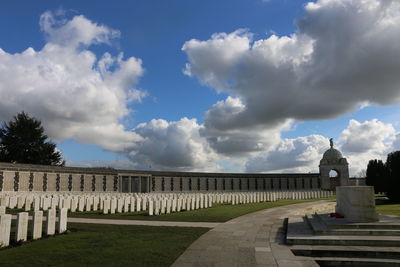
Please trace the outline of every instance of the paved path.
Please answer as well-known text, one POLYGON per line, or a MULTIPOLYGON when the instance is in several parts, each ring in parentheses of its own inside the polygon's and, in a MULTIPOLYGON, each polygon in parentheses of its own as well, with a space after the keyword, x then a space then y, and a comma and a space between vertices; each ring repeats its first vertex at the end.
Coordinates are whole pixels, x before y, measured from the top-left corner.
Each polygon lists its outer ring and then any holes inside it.
POLYGON ((102 219, 80 218, 76 218, 68 217, 68 223, 80 223, 103 224, 126 225, 135 225, 158 226, 163 226, 186 227, 197 227, 214 228, 222 223, 200 222, 186 222, 164 221, 156 221, 134 220, 126 220, 106 219, 102 219))
POLYGON ((293 255, 288 246, 283 244, 285 234, 283 230, 283 219, 291 215, 305 212, 304 210, 313 206, 317 206, 326 205, 327 201, 317 201, 319 202, 305 203, 292 205, 269 209, 242 216, 216 226, 196 240, 175 262, 172 266, 175 267, 199 266, 197 267, 210 266, 225 266, 229 267, 238 266, 260 266, 270 267, 274 266, 285 267, 308 266, 318 266, 315 262, 308 258, 298 258, 293 255))

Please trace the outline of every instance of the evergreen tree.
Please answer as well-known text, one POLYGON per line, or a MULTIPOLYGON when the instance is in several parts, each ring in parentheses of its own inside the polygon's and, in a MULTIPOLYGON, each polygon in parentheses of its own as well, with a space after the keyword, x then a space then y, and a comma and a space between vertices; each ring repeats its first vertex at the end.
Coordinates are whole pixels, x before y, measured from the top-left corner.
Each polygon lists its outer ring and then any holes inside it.
POLYGON ((400 151, 396 151, 389 154, 388 153, 386 164, 385 164, 388 171, 388 187, 387 194, 390 200, 391 200, 395 202, 400 202, 400 151))
POLYGON ((370 186, 374 186, 375 193, 382 192, 387 192, 388 186, 388 172, 386 167, 384 163, 380 160, 374 159, 376 160, 370 160, 367 167, 366 176, 366 184, 370 186))
POLYGON ((39 120, 32 118, 24 112, 23 112, 16 115, 13 120, 7 123, 4 123, 0 129, 0 161, 7 162, 33 164, 52 165, 63 166, 65 162, 62 158, 60 152, 56 150, 56 145, 48 140, 48 136, 44 134, 44 129, 39 120))

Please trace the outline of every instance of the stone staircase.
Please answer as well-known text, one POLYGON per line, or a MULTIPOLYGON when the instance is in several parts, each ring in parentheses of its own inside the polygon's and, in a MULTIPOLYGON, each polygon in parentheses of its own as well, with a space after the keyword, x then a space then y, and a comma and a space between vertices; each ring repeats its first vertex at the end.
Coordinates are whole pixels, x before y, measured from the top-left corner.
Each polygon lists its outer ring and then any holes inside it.
POLYGON ((348 221, 344 218, 332 218, 327 214, 319 214, 315 213, 304 216, 293 216, 288 218, 287 234, 286 241, 295 255, 301 257, 311 257, 321 266, 400 266, 400 219, 392 216, 380 216, 380 221, 372 223, 353 223, 348 221))

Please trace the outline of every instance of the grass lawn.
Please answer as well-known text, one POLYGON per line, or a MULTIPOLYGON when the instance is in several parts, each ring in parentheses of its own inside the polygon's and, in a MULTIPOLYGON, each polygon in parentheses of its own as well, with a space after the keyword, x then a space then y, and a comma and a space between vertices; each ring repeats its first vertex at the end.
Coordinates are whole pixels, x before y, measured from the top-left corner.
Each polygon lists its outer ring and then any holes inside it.
POLYGON ((377 212, 381 214, 389 215, 393 215, 400 216, 400 205, 398 202, 397 204, 391 203, 388 201, 381 201, 377 203, 376 208, 377 212))
POLYGON ((311 200, 283 200, 274 202, 251 203, 238 205, 222 204, 214 204, 212 208, 202 209, 191 211, 187 211, 156 216, 148 216, 147 212, 120 213, 103 215, 101 211, 83 212, 68 213, 68 217, 91 218, 114 219, 145 220, 168 221, 204 222, 225 222, 231 219, 253 212, 265 209, 270 208, 293 204, 320 200, 322 199, 313 199, 311 200))
POLYGON ((68 225, 69 233, 52 237, 37 241, 25 243, 21 246, 0 250, 0 266, 125 266, 170 266, 184 251, 188 246, 209 229, 205 228, 161 227, 84 224, 69 223, 68 225))

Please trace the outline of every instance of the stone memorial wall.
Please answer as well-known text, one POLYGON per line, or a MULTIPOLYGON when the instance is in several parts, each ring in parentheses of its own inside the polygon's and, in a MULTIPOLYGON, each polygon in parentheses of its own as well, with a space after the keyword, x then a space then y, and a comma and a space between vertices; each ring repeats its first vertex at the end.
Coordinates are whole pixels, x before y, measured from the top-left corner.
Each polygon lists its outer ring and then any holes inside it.
POLYGON ((321 179, 319 173, 295 174, 268 174, 226 173, 206 173, 172 172, 141 171, 129 170, 119 170, 108 168, 86 168, 64 167, 18 164, 0 163, 0 189, 4 192, 12 191, 25 192, 122 192, 126 193, 133 192, 141 193, 150 192, 209 192, 224 191, 228 192, 239 191, 261 191, 276 190, 280 191, 291 190, 315 190, 321 188, 321 179))

